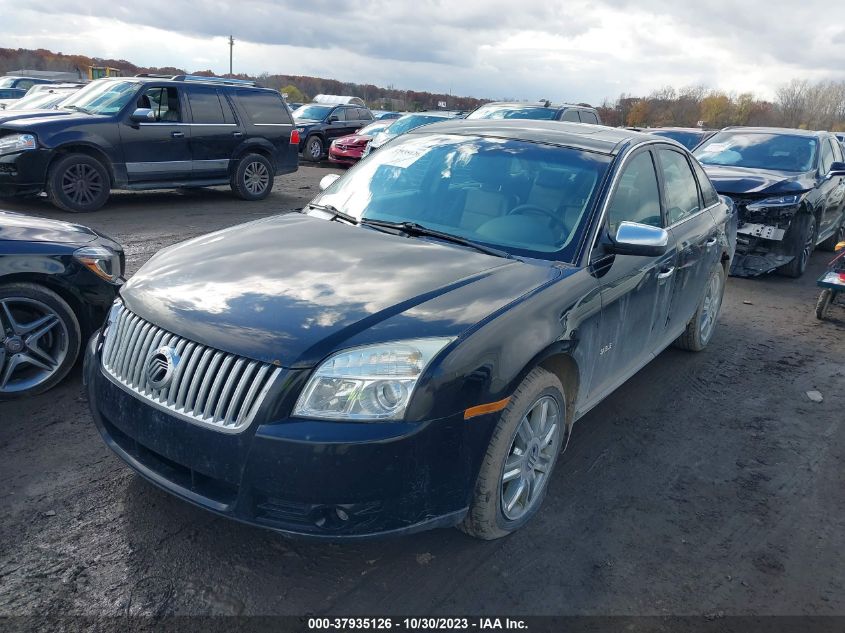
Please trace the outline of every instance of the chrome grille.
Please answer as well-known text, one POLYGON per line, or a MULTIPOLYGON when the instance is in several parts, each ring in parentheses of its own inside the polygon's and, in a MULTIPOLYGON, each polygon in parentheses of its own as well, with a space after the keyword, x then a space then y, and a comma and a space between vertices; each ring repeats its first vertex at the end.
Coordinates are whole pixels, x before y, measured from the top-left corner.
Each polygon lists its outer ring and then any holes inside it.
POLYGON ((269 364, 245 358, 196 343, 168 332, 140 318, 121 304, 117 304, 111 312, 102 355, 102 365, 105 372, 113 381, 131 393, 177 416, 223 431, 234 432, 241 431, 249 425, 269 389, 281 370, 269 364), (172 347, 180 359, 168 384, 159 389, 151 388, 146 369, 148 359, 152 352, 164 346, 172 347))

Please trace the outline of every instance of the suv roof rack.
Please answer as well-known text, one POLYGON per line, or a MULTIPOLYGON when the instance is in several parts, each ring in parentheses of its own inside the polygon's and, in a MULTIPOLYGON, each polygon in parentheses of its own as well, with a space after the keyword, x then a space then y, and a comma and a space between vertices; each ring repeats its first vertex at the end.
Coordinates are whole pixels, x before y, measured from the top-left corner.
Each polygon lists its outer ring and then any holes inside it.
POLYGON ((187 75, 171 75, 147 73, 136 74, 136 77, 141 77, 167 79, 175 81, 191 81, 244 86, 258 86, 254 80, 246 80, 213 76, 187 75))

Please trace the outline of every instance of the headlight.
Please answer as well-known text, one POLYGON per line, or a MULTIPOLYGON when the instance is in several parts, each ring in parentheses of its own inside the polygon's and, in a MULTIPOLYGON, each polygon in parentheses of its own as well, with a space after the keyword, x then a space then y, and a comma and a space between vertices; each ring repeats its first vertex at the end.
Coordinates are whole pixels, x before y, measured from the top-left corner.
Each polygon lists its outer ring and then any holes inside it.
POLYGON ((0 155, 15 153, 20 151, 36 149, 37 145, 35 136, 30 134, 12 134, 0 138, 0 155))
POLYGON ((452 339, 448 338, 427 338, 406 340, 345 350, 330 357, 319 366, 309 380, 294 409, 293 416, 334 420, 402 420, 420 375, 431 361, 452 339))
POLYGON ((746 206, 747 209, 753 211, 775 208, 781 208, 790 207, 798 205, 801 201, 803 194, 792 194, 769 198, 755 202, 746 206))
POLYGON ((120 258, 119 254, 106 247, 99 246, 80 248, 74 252, 74 257, 87 268, 101 278, 108 281, 116 281, 122 274, 120 258))

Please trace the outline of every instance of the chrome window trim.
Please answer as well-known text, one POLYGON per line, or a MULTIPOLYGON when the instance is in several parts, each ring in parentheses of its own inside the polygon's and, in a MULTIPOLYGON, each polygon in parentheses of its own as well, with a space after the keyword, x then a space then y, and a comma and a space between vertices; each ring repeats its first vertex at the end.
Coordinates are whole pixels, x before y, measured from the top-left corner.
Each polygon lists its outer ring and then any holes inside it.
POLYGON ((289 123, 254 123, 251 125, 258 126, 262 126, 283 127, 293 127, 293 124, 289 123))
POLYGON ((140 126, 170 126, 193 127, 238 127, 238 124, 234 123, 195 123, 173 122, 143 122, 137 124, 140 126))

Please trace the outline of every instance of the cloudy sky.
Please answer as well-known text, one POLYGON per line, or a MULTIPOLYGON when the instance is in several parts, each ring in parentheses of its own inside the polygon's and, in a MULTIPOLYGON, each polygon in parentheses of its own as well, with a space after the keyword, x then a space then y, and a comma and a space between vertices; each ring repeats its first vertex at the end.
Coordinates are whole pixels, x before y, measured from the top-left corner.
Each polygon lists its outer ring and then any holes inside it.
POLYGON ((301 0, 278 2, 255 0, 220 1, 144 0, 129 3, 112 0, 0 0, 0 47, 44 48, 56 51, 126 59, 140 65, 183 67, 190 71, 209 68, 220 73, 228 70, 227 34, 235 35, 235 72, 302 74, 408 89, 438 91, 481 97, 599 102, 622 93, 644 94, 661 87, 701 84, 729 91, 750 91, 769 98, 777 86, 794 77, 845 79, 845 2, 762 0, 686 2, 674 0, 507 0, 301 0))

